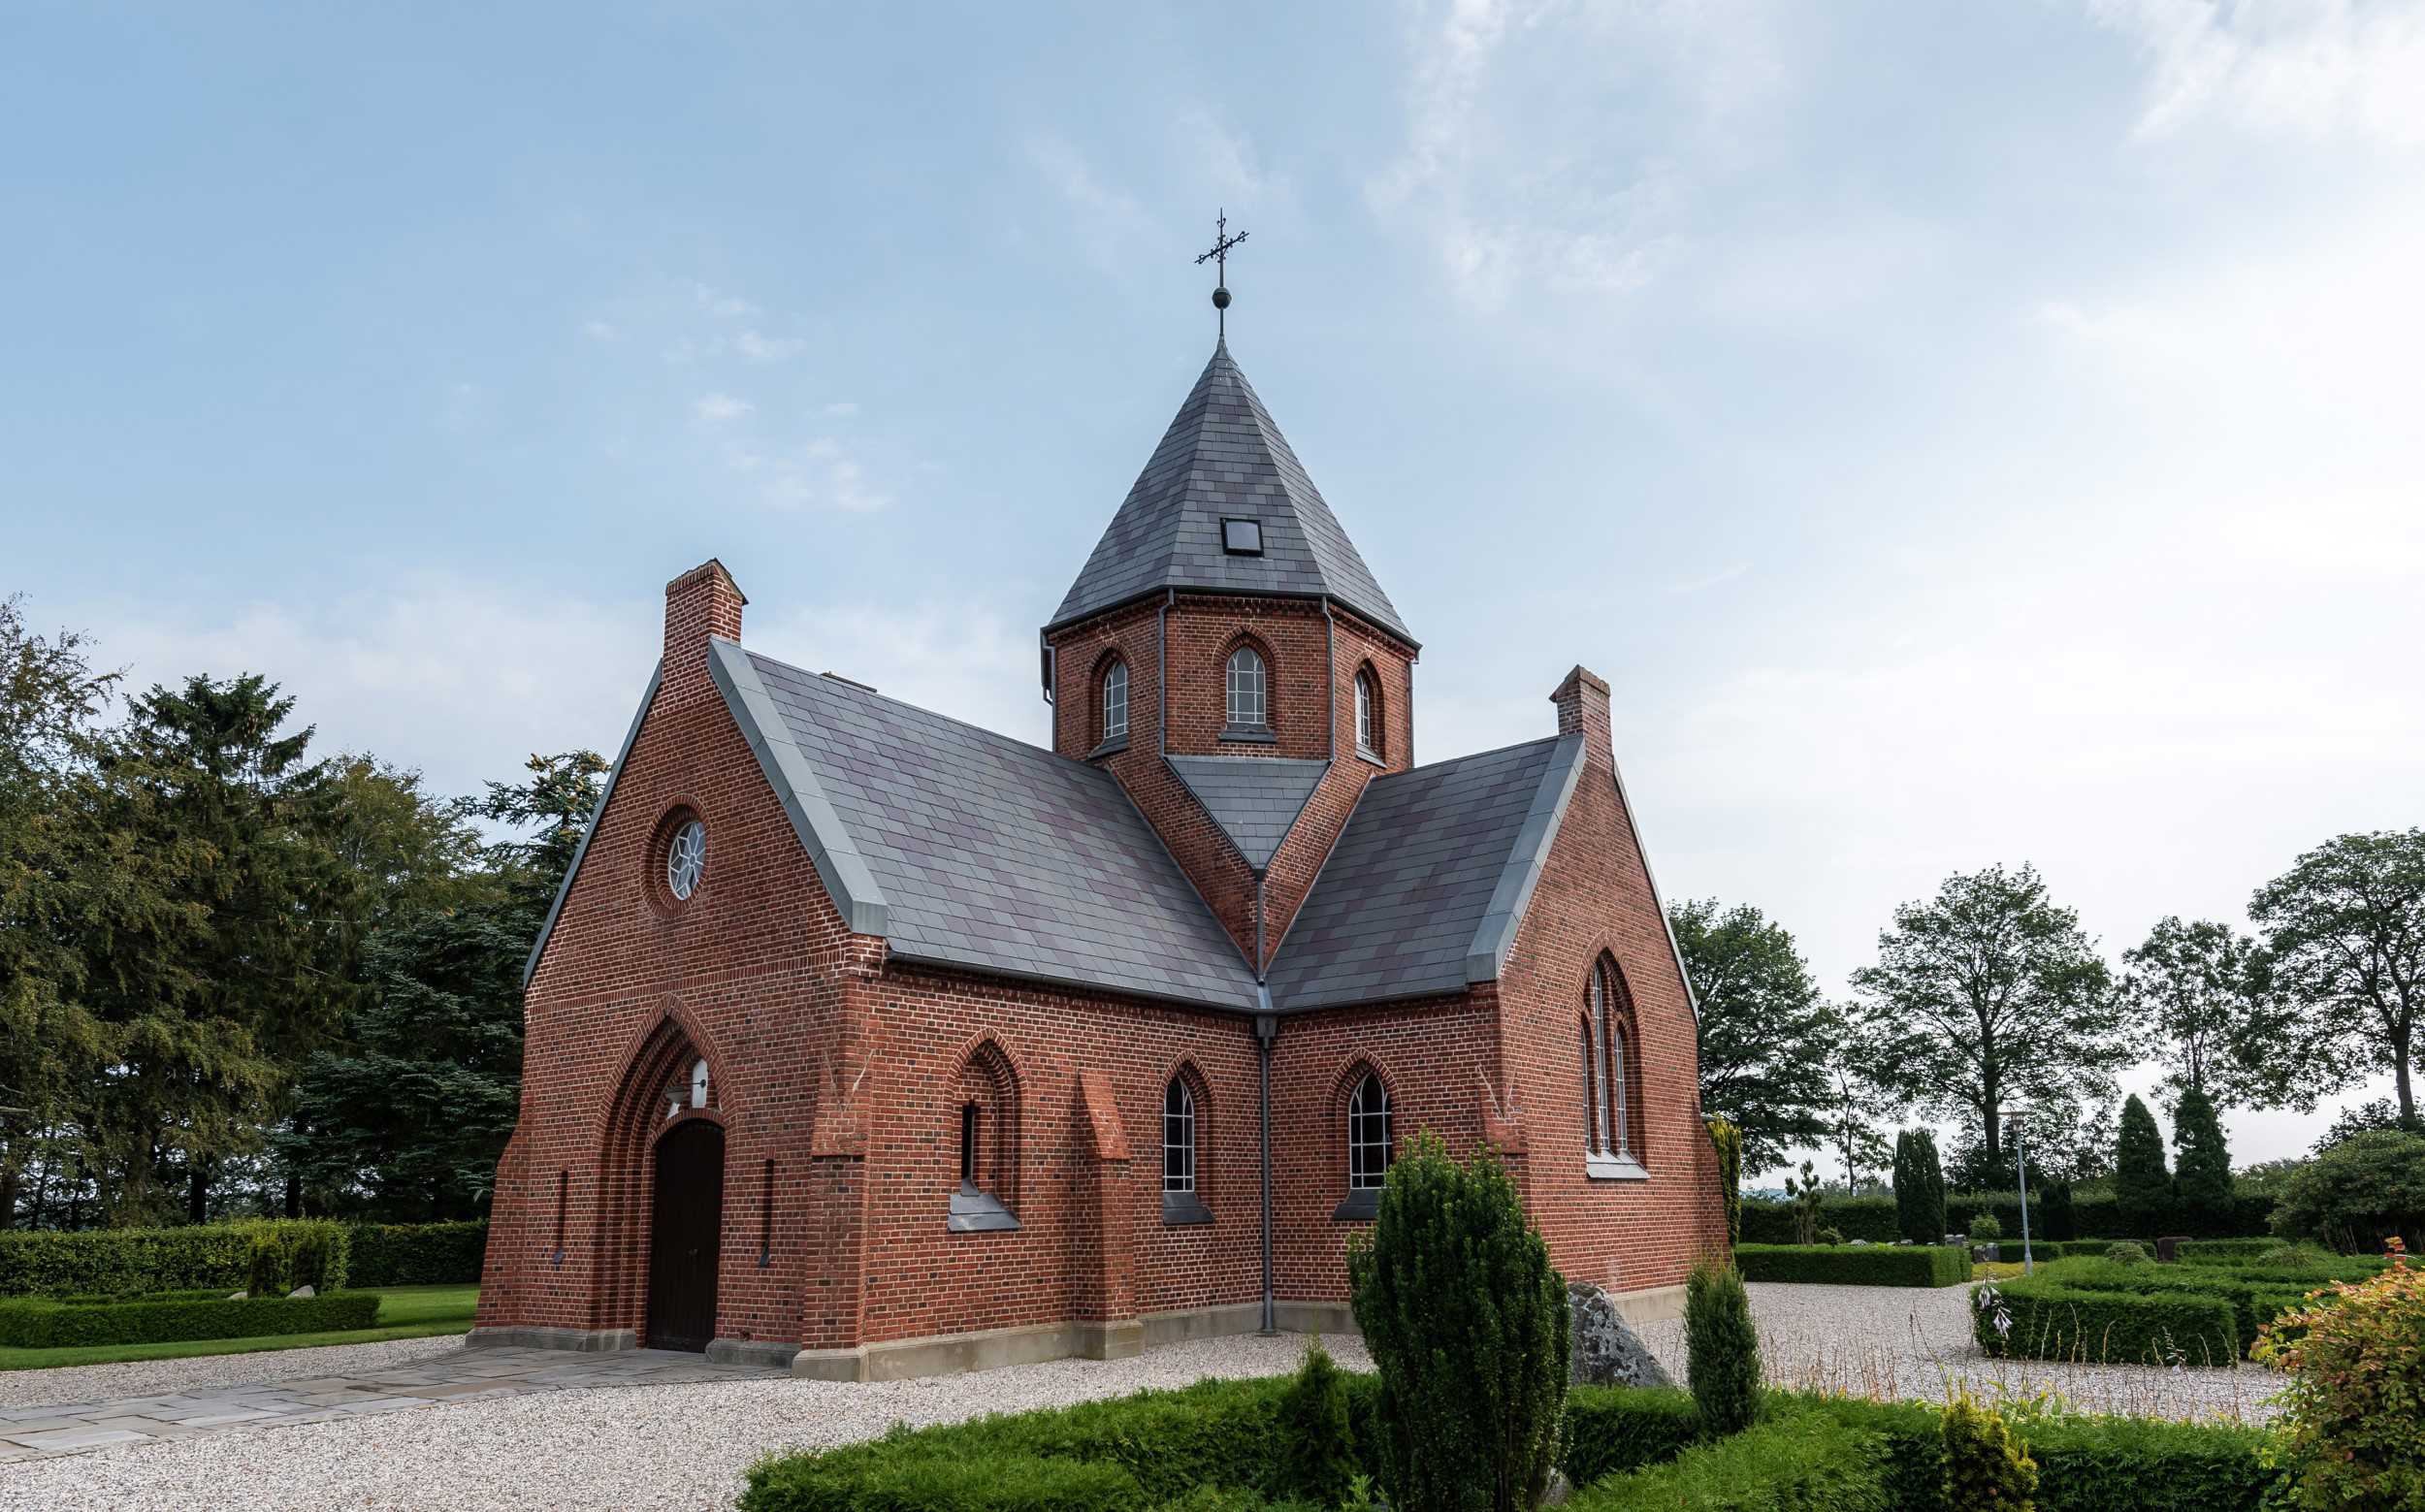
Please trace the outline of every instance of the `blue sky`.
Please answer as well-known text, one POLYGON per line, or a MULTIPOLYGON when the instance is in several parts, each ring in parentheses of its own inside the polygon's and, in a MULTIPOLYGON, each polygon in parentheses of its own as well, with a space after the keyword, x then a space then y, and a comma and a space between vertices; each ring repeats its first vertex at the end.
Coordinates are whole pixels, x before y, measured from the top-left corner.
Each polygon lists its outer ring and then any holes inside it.
MULTIPOLYGON (((1212 346, 1203 248, 1221 206, 1251 238, 1231 267, 1233 349, 1419 637, 1417 757, 1444 756, 1547 731, 1549 689, 1578 660, 1615 685, 1619 750, 1667 892, 1756 901, 1794 928, 1832 991, 1892 910, 1955 869, 2031 859, 2116 955, 2166 912, 2241 920, 2247 891, 2332 832, 2416 824, 2425 785, 2425 552, 2414 356, 2425 337, 2425 6, 2311 0, 2027 0, 2002 5, 1474 4, 1451 7, 803 8, 12 8, 0 21, 0 591, 24 590, 36 622, 83 627, 140 680, 254 668, 285 681, 330 743, 372 751, 465 790, 534 751, 616 742, 654 655, 662 583, 715 554, 750 592, 753 644, 1034 739, 1033 631, 1055 604, 1212 346)), ((2302 1148, 2306 1121, 2242 1115, 2244 1157, 2302 1148)))

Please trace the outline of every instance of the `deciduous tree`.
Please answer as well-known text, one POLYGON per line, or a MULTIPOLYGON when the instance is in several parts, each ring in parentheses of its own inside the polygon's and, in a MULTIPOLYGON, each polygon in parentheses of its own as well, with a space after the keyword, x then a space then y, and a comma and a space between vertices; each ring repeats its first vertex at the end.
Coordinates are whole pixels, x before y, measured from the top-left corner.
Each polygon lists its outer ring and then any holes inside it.
POLYGON ((1751 905, 1723 906, 1715 899, 1682 901, 1670 910, 1670 922, 1698 1002, 1702 1108, 1706 1115, 1732 1121, 1742 1133, 1744 1169, 1758 1171, 1781 1163, 1789 1146, 1823 1143, 1832 1138, 1834 1095, 1827 1069, 1837 1019, 1824 1001, 1791 934, 1751 905))
POLYGON ((1995 867, 1947 879, 1934 899, 1898 907, 1892 927, 1880 934, 1878 962, 1856 972, 1857 1040, 1877 1081, 1911 1105, 1958 1119, 1980 1132, 1983 1156, 1991 1169, 2003 1168, 2001 1111, 2009 1103, 2068 1102, 2112 1092, 2115 1074, 2134 1061, 2138 1047, 2129 1012, 2073 911, 2053 904, 2035 869, 1995 867))
POLYGON ((2279 986, 2299 1006, 2301 1026, 2316 1047, 2316 1094, 2342 1089, 2373 1071, 2391 1071, 2400 1117, 2412 1123, 2418 1111, 2412 1073, 2425 1008, 2425 828, 2342 835, 2300 856, 2289 871, 2255 891, 2248 912, 2263 932, 2279 986))
POLYGON ((2137 1015, 2150 1030, 2167 1067, 2166 1084, 2176 1094, 2198 1089, 2216 1107, 2291 1107, 2312 1110, 2318 1096, 2309 1038, 2296 1033, 2292 1007, 2273 990, 2269 958, 2259 943, 2219 922, 2167 917, 2157 922, 2142 945, 2124 952, 2123 990, 2137 1015))

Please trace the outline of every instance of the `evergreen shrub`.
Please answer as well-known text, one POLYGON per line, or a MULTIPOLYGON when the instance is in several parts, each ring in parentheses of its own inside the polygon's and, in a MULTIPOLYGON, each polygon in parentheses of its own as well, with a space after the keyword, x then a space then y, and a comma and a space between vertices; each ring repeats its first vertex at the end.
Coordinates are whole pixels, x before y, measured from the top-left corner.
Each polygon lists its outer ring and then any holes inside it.
POLYGON ((1974 1243, 1998 1243, 2003 1238, 2002 1224, 1992 1211, 1980 1213, 1971 1220, 1967 1235, 1974 1243))
POLYGON ((1570 1367, 1567 1290, 1504 1165, 1486 1148, 1463 1165, 1451 1159, 1438 1138, 1424 1133, 1388 1171, 1373 1230, 1349 1246, 1348 1265, 1355 1315, 1379 1380, 1377 1455, 1392 1506, 1409 1512, 1476 1508, 1514 1512, 1537 1501, 1552 1467, 1570 1367))
POLYGON ((1648 1512, 1688 1507, 1696 1512, 1890 1512, 1883 1441, 1825 1413, 1783 1415, 1748 1430, 1691 1449, 1665 1464, 1607 1479, 1579 1493, 1567 1504, 1579 1512, 1648 1512))
POLYGON ((1707 1127, 1717 1153, 1720 1184, 1727 1217, 1730 1245, 1740 1242, 1742 1199, 1740 1186, 1742 1141, 1739 1127, 1729 1120, 1715 1119, 1708 1122, 1707 1127))
POLYGON ((1982 1407, 1964 1388, 1945 1404, 1940 1424, 1944 1447, 1944 1497, 1949 1506, 1991 1512, 2033 1512, 2038 1479, 2036 1464, 1997 1411, 1982 1407))
POLYGON ((1309 1343, 1300 1367, 1278 1400, 1278 1425, 1281 1461, 1280 1485, 1287 1494, 1325 1507, 1339 1506, 1349 1498, 1351 1484, 1359 1469, 1354 1451, 1344 1376, 1317 1339, 1309 1343))
POLYGON ((1747 1429, 1756 1414, 1762 1383, 1757 1333, 1743 1280, 1733 1268, 1703 1260, 1688 1275, 1685 1325, 1690 1387, 1708 1431, 1724 1436, 1747 1429))
POLYGON ((482 1274, 488 1228, 486 1220, 418 1224, 358 1224, 350 1226, 350 1284, 359 1287, 465 1284, 477 1282, 482 1274))
POLYGON ((0 1297, 93 1293, 127 1295, 184 1289, 217 1289, 219 1296, 249 1285, 254 1234, 335 1228, 343 1238, 343 1271, 314 1287, 318 1290, 477 1281, 485 1244, 486 1223, 413 1225, 333 1225, 327 1220, 252 1220, 182 1227, 81 1231, 0 1231, 0 1297))

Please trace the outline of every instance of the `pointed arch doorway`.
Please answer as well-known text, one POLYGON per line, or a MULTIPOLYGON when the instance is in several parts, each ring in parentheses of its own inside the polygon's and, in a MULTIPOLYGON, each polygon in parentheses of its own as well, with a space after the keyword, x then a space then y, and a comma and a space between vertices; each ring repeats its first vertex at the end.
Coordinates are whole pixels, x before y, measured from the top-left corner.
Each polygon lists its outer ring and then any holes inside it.
POLYGON ((656 1142, 646 1341, 650 1348, 703 1352, 715 1334, 725 1153, 724 1129, 713 1117, 695 1117, 676 1123, 656 1142))

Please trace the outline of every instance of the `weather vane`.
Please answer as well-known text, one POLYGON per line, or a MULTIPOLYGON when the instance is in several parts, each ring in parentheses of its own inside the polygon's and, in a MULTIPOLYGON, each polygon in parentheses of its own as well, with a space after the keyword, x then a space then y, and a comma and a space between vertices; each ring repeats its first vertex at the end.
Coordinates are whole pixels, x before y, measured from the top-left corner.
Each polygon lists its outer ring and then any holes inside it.
POLYGON ((1226 234, 1225 207, 1216 218, 1216 241, 1213 246, 1194 260, 1198 266, 1209 260, 1216 261, 1216 287, 1212 296, 1212 303, 1216 308, 1220 338, 1225 341, 1225 311, 1231 302, 1231 295, 1226 286, 1226 252, 1245 241, 1249 233, 1242 232, 1233 237, 1226 234))

